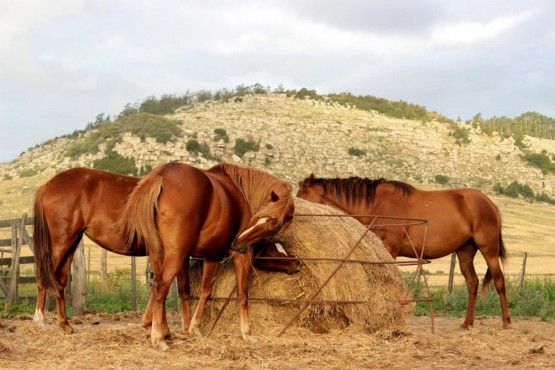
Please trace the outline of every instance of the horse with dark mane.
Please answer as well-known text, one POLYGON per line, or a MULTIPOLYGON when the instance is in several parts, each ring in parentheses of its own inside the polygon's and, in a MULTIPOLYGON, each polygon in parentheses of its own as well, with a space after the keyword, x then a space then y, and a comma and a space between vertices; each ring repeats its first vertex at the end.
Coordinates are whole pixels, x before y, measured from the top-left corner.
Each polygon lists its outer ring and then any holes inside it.
MULTIPOLYGON (((44 310, 47 290, 52 291, 56 297, 57 315, 57 322, 69 335, 73 330, 67 319, 65 308, 64 289, 67 283, 71 264, 75 250, 84 234, 101 247, 118 254, 133 256, 146 256, 147 252, 144 245, 137 243, 127 244, 121 229, 117 227, 125 201, 141 178, 133 177, 85 168, 72 168, 56 175, 37 190, 34 205, 34 239, 38 284, 38 289, 34 322, 43 326, 45 322, 44 310)), ((187 331, 190 320, 188 289, 185 285, 186 281, 184 274, 188 264, 188 259, 178 274, 178 289, 182 304, 183 326, 187 331)), ((295 273, 299 267, 298 261, 284 260, 257 260, 254 267, 295 273)), ((261 256, 276 256, 275 246, 270 244, 266 246, 259 246, 261 256)), ((151 314, 148 308, 143 318, 143 325, 148 328, 151 323, 151 314)))
POLYGON ((247 279, 251 268, 252 244, 275 233, 289 220, 293 217, 294 207, 291 184, 256 169, 225 164, 219 164, 205 171, 185 164, 170 163, 156 168, 141 180, 129 197, 121 217, 128 240, 128 246, 137 243, 146 247, 154 274, 152 286, 152 321, 151 340, 154 347, 163 350, 169 348, 163 339, 169 332, 167 325, 164 306, 171 282, 180 269, 185 259, 190 256, 204 258, 200 298, 189 328, 191 334, 200 335, 199 326, 207 300, 210 296, 219 259, 227 253, 230 245, 236 273, 241 332, 243 339, 251 343, 256 341, 250 332, 247 305, 247 279))
POLYGON ((488 197, 477 190, 468 188, 433 191, 423 191, 403 182, 382 179, 374 180, 359 177, 343 178, 317 178, 313 174, 299 182, 297 197, 317 203, 328 205, 352 215, 365 225, 372 224, 374 233, 383 240, 385 246, 393 257, 401 256, 434 259, 456 252, 462 274, 465 278, 469 295, 466 316, 462 327, 466 329, 473 324, 479 281, 472 262, 478 249, 485 259, 488 267, 482 286, 482 295, 492 278, 501 302, 503 327, 510 327, 510 315, 507 305, 504 276, 500 265, 508 257, 501 234, 501 217, 498 209, 488 197), (422 226, 415 226, 397 227, 382 227, 388 223, 399 223, 404 221, 367 216, 369 215, 390 216, 411 219, 424 219, 428 221, 427 234, 422 226))

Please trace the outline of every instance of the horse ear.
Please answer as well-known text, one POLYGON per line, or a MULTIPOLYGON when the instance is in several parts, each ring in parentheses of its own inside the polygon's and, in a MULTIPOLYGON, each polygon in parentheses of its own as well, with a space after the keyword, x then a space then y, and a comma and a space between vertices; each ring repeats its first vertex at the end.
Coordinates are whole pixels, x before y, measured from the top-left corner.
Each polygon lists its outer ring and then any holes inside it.
POLYGON ((271 191, 271 198, 272 202, 276 202, 280 199, 279 195, 276 194, 275 191, 271 191))
POLYGON ((311 173, 304 181, 304 185, 310 186, 312 184, 316 177, 315 177, 314 173, 311 173))

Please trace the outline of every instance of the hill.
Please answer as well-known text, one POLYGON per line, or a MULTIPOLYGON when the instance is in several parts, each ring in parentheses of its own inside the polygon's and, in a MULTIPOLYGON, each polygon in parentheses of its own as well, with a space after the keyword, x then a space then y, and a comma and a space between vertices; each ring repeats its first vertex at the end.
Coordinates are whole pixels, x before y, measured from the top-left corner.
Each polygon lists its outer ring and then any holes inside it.
POLYGON ((119 171, 140 174, 161 163, 175 160, 191 163, 201 167, 208 167, 220 161, 242 163, 266 169, 278 176, 295 182, 313 172, 320 176, 357 176, 396 179, 426 186, 475 187, 492 194, 495 184, 506 187, 513 181, 529 186, 535 194, 555 195, 555 174, 534 166, 524 156, 531 153, 549 158, 555 151, 555 141, 527 136, 523 138, 524 147, 517 145, 512 137, 494 132, 486 136, 478 126, 435 121, 427 122, 388 117, 373 111, 359 109, 326 100, 300 99, 283 94, 254 94, 222 101, 211 100, 178 108, 174 113, 161 116, 144 113, 130 113, 113 122, 100 122, 86 130, 53 140, 29 150, 13 161, 0 164, 0 181, 37 175, 50 176, 61 170, 76 166, 107 168, 126 157, 128 165, 119 171), (461 131, 465 133, 464 142, 455 134, 461 131))
MULTIPOLYGON (((54 139, 29 150, 13 161, 0 164, 0 219, 19 216, 24 212, 31 214, 32 199, 37 186, 61 170, 77 166, 119 168, 130 173, 143 173, 158 164, 175 160, 207 168, 220 161, 242 163, 264 169, 295 184, 312 172, 320 176, 360 176, 372 178, 384 177, 409 182, 421 188, 475 187, 490 195, 502 211, 506 244, 513 257, 525 251, 529 252, 527 273, 553 273, 555 231, 552 224, 555 208, 545 203, 525 200, 521 195, 514 199, 495 195, 495 188, 509 189, 513 183, 528 188, 536 195, 544 194, 551 200, 555 195, 555 174, 532 165, 526 158, 533 154, 549 158, 555 153, 555 141, 523 135, 521 145, 508 135, 482 132, 480 125, 443 122, 441 117, 427 121, 389 117, 372 110, 358 108, 325 99, 298 98, 284 93, 279 94, 251 94, 219 100, 207 100, 183 106, 164 116, 130 110, 113 122, 101 117, 85 130, 54 139), (457 135, 462 129, 467 135, 457 135)), ((448 272, 449 258, 433 261, 433 272, 448 272)), ((512 274, 519 274, 518 257, 508 270, 512 274)), ((478 274, 486 270, 482 258, 476 258, 478 274)))

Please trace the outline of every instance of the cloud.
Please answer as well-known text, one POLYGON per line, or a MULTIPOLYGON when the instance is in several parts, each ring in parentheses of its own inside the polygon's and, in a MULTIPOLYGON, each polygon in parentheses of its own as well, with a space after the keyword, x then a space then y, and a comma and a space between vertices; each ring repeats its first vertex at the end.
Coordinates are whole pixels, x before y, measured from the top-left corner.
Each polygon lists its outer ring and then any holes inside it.
POLYGON ((549 0, 473 0, 453 2, 439 0, 343 1, 322 0, 246 1, 217 0, 195 1, 160 0, 155 2, 143 0, 2 0, 0 4, 0 136, 9 142, 0 153, 0 161, 13 158, 23 150, 44 140, 82 128, 99 113, 117 114, 126 103, 134 103, 154 94, 183 93, 188 90, 232 88, 240 84, 283 85, 287 88, 309 87, 323 93, 345 91, 420 104, 449 116, 467 118, 476 113, 514 116, 530 109, 554 116, 555 82, 555 25, 551 20, 555 5, 549 0))
POLYGON ((520 13, 501 16, 497 17, 491 21, 483 23, 468 21, 464 21, 453 24, 442 24, 435 27, 432 33, 432 42, 442 45, 452 46, 459 44, 469 44, 493 39, 532 19, 534 11, 528 10, 520 13))
POLYGON ((84 0, 50 0, 46 1, 38 0, 27 0, 23 1, 17 0, 3 0, 0 4, 0 54, 18 42, 17 38, 30 30, 39 24, 49 22, 57 18, 70 16, 76 14, 83 8, 84 0))

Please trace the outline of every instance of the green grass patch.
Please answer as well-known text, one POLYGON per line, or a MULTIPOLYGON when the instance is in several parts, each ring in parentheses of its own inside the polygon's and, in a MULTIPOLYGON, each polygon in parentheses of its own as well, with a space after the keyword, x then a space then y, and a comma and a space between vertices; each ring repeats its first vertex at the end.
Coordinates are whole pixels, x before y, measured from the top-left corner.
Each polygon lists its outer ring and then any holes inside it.
MULTIPOLYGON (((522 291, 520 289, 520 285, 518 279, 506 279, 506 291, 509 309, 512 317, 538 317, 544 321, 552 320, 555 316, 555 277, 549 276, 544 278, 536 277, 530 278, 525 280, 522 291)), ((468 295, 466 285, 455 285, 451 294, 448 293, 446 286, 435 286, 430 288, 433 301, 433 307, 437 316, 465 317, 468 295)), ((478 298, 476 308, 476 316, 501 316, 501 309, 499 297, 492 285, 488 290, 484 299, 478 298)), ((430 314, 428 302, 418 302, 414 309, 415 315, 426 315, 430 314)), ((413 290, 414 297, 425 297, 425 292, 423 284, 419 282, 413 290)), ((406 282, 412 277, 412 273, 405 273, 406 282)))

